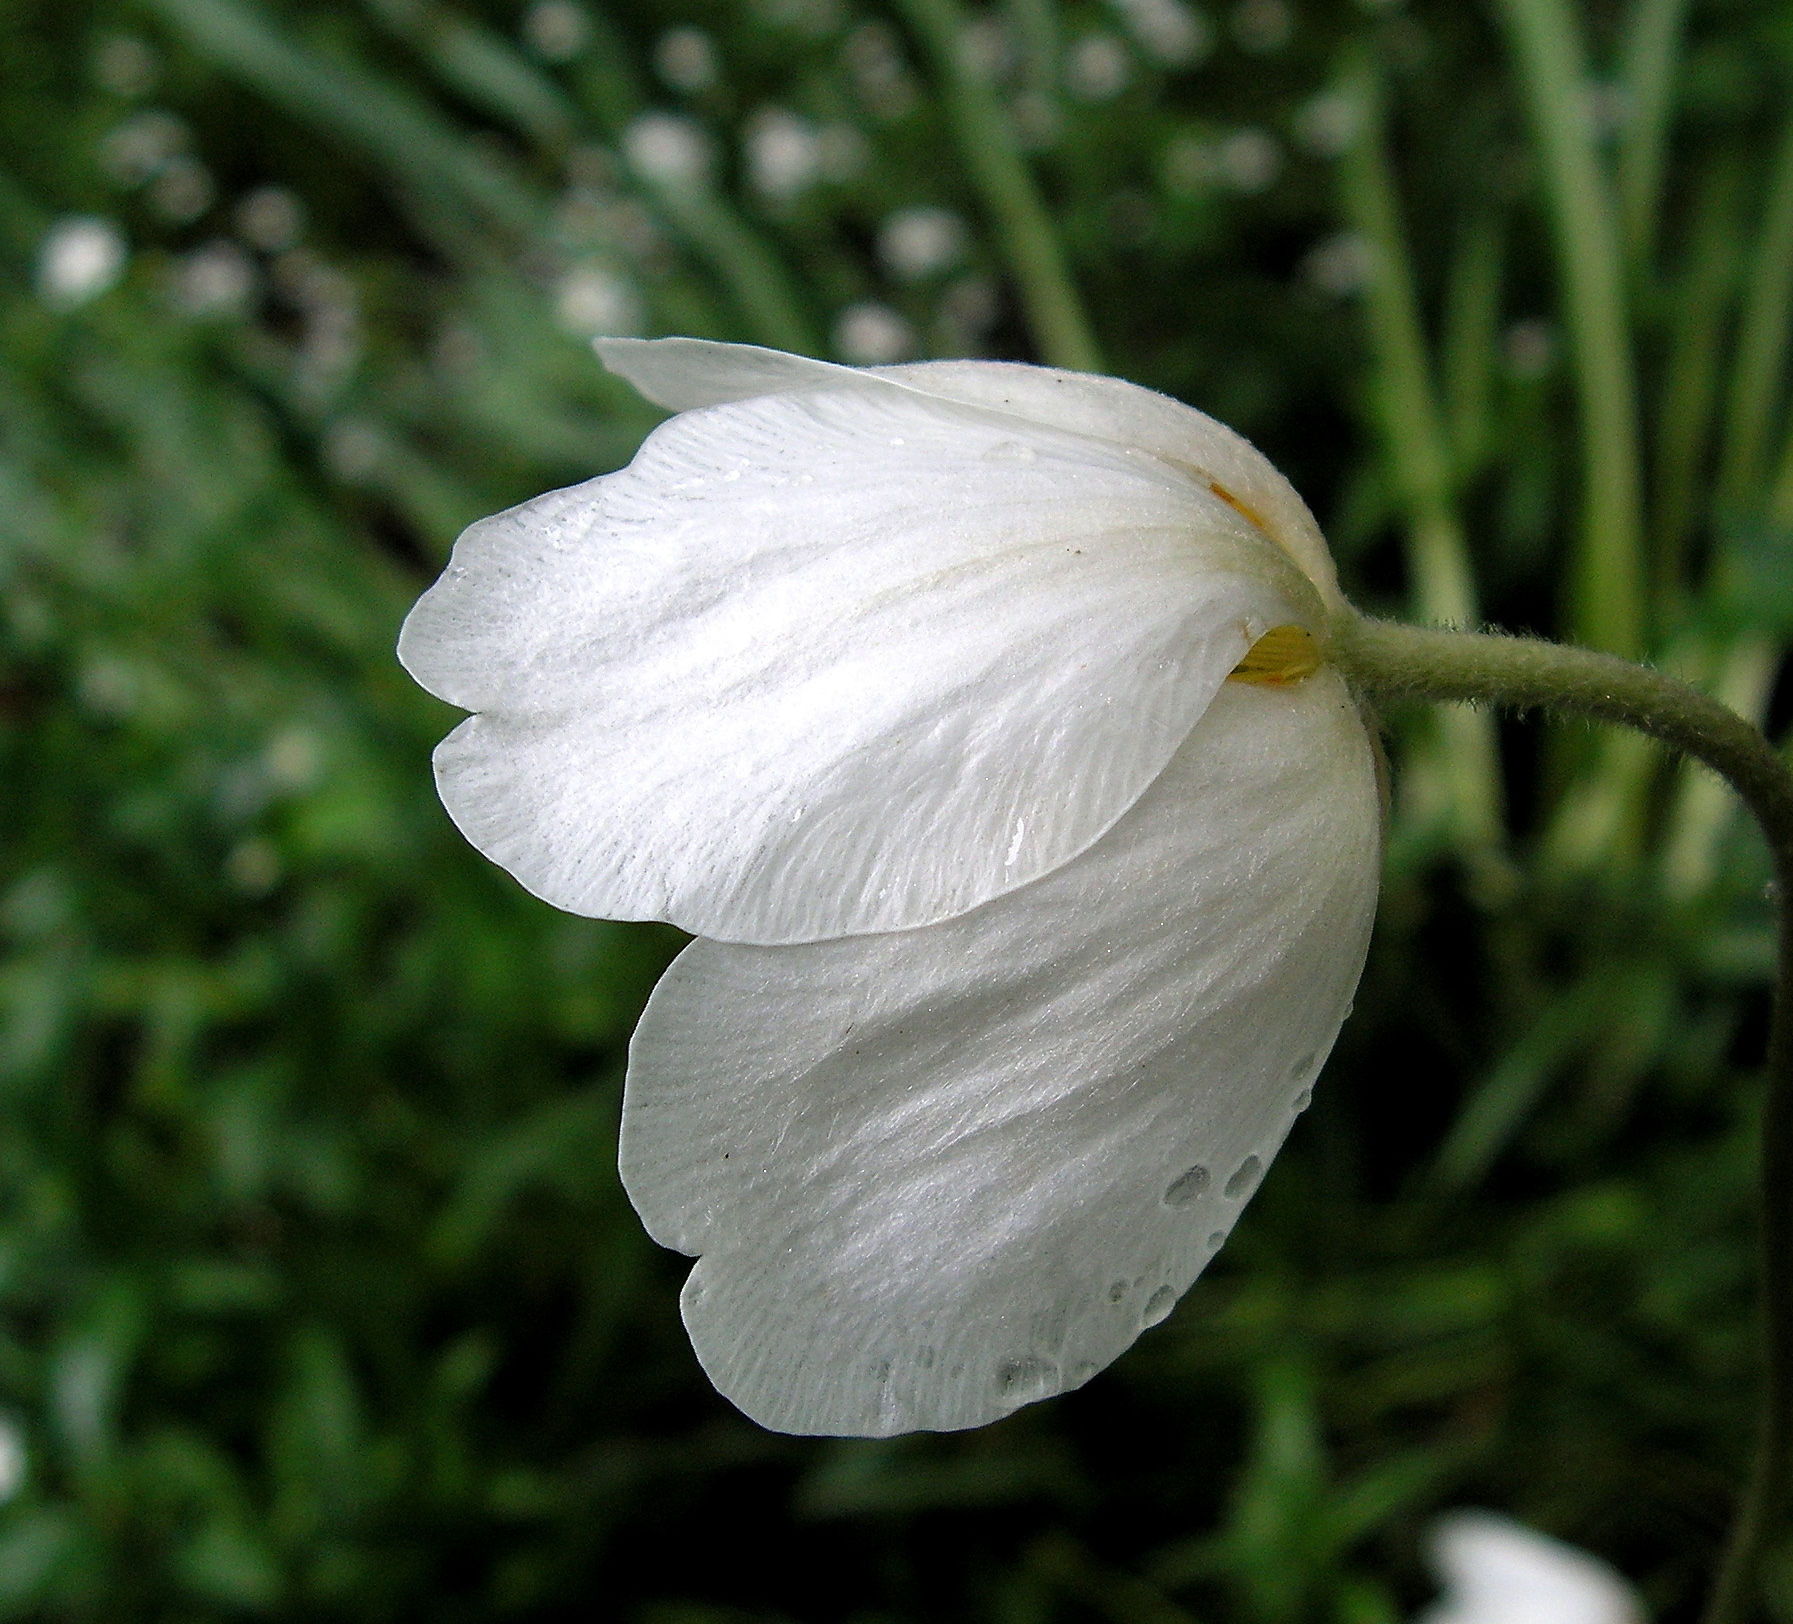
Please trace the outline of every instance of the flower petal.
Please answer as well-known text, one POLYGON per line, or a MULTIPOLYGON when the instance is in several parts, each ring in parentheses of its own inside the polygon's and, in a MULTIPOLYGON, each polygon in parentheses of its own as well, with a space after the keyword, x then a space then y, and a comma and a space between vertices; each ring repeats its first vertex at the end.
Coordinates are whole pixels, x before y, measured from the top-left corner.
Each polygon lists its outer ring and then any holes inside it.
POLYGON ((610 918, 662 918, 714 939, 778 943, 901 928, 951 917, 1057 867, 1101 836, 1157 775, 1252 640, 1281 621, 1320 623, 1321 607, 1303 578, 1246 520, 1196 482, 1149 455, 875 384, 848 372, 846 387, 759 397, 679 416, 658 428, 628 469, 475 524, 404 625, 399 658, 426 689, 476 712, 436 752, 441 798, 469 840, 540 896, 570 911, 610 918))
POLYGON ((650 339, 600 337, 592 345, 607 368, 632 384, 647 400, 675 413, 792 390, 835 386, 867 375, 856 369, 764 347, 682 337, 650 339))
POLYGON ((1442 1518, 1431 1533, 1433 1563, 1446 1588, 1445 1596, 1420 1618, 1420 1624, 1640 1624, 1642 1613, 1628 1585, 1614 1569, 1596 1557, 1496 1513, 1463 1510, 1442 1518))
POLYGON ((684 1315, 699 1358, 721 1391, 764 1426, 795 1433, 869 1435, 978 1426, 1038 1397, 1079 1386, 1167 1313, 1219 1245, 1300 1109, 1350 1004, 1373 918, 1379 858, 1379 806, 1369 737, 1340 679, 1326 671, 1289 690, 1227 684, 1160 779, 1102 841, 1066 868, 964 917, 923 930, 777 949, 693 943, 656 989, 633 1042, 623 1118, 622 1177, 647 1228, 662 1243, 701 1257, 684 1290, 684 1315))
POLYGON ((1335 569, 1321 531, 1300 496, 1269 460, 1240 435, 1200 411, 1161 393, 1119 379, 1042 367, 982 361, 923 362, 863 371, 756 347, 685 338, 599 340, 598 349, 605 364, 657 404, 680 411, 768 393, 823 386, 832 378, 877 378, 933 396, 1150 453, 1226 493, 1298 564, 1331 608, 1343 605, 1335 569))

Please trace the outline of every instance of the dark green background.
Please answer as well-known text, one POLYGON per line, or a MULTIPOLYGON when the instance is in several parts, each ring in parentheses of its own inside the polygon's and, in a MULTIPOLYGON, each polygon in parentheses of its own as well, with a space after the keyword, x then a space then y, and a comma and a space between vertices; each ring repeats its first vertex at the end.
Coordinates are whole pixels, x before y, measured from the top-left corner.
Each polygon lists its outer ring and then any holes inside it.
MULTIPOLYGON (((1679 779, 1646 762, 1621 832, 1580 863, 1555 860, 1545 832, 1597 760, 1583 731, 1504 727, 1511 860, 1466 862, 1418 803, 1397 793, 1384 912, 1363 991, 1316 1099, 1228 1247, 1170 1320, 1090 1387, 975 1434, 878 1442, 795 1441, 760 1432, 708 1389, 677 1322, 684 1262, 646 1241, 616 1182, 613 1138, 627 1031, 676 936, 554 914, 465 847, 434 800, 427 753, 454 720, 394 665, 396 626, 466 521, 622 463, 654 419, 555 316, 568 270, 598 264, 636 289, 644 326, 830 351, 840 312, 873 299, 903 315, 919 352, 1037 357, 1009 249, 963 159, 925 42, 870 0, 584 4, 585 48, 544 62, 508 1, 5 0, 0 48, 0 1418, 27 1451, 24 1484, 0 1509, 0 1617, 51 1620, 1035 1621, 1392 1621, 1427 1599, 1422 1533, 1441 1508, 1498 1507, 1608 1556, 1665 1619, 1690 1617, 1746 1465, 1755 1381, 1749 1200, 1768 939, 1764 862, 1747 831, 1727 827, 1692 883, 1664 880, 1679 779), (861 134, 861 166, 781 202, 754 188, 740 143, 766 106, 861 134), (132 251, 117 287, 65 309, 37 285, 44 234, 73 214, 115 221, 132 251), (632 179, 618 144, 652 106, 699 120, 718 155, 713 185, 675 197, 632 179), (955 209, 969 233, 957 267, 905 284, 877 256, 880 223, 921 203, 955 209), (239 242, 240 200, 271 185, 303 202, 303 235, 275 251, 239 242), (709 31, 721 76, 685 92, 656 74, 655 45, 680 24, 709 31), (248 274, 232 307, 195 310, 193 254, 248 274), (984 301, 990 320, 970 335, 940 318, 984 301)), ((1195 67, 1156 65, 1108 4, 1020 0, 978 15, 1006 28, 1002 104, 1056 108, 1054 135, 1028 155, 1111 370, 1202 405, 1254 437, 1311 499, 1360 603, 1406 612, 1402 502, 1371 407, 1375 337, 1329 265, 1344 225, 1335 160, 1313 141, 1313 106, 1355 41, 1386 75, 1398 194, 1458 451, 1452 476, 1487 617, 1547 634, 1583 623, 1600 584, 1569 571, 1584 461, 1551 224, 1510 38, 1480 4, 1294 2, 1287 43, 1266 51, 1258 10, 1207 6, 1213 50, 1195 67), (1065 53, 1099 32, 1125 50, 1129 82, 1102 100, 1066 88, 1065 53), (1243 191, 1216 154, 1244 128, 1274 142, 1275 179, 1243 191)), ((1650 649, 1781 632, 1793 611, 1773 470, 1707 499, 1740 350, 1730 335, 1766 264, 1793 35, 1784 4, 1701 0, 1679 57, 1660 232, 1626 262, 1651 522, 1650 649)), ((1620 70, 1628 12, 1572 7, 1603 83, 1620 70)), ((1793 1545, 1770 1565, 1766 1616, 1793 1622, 1793 1545)), ((1424 720, 1391 717, 1398 782, 1424 720)))

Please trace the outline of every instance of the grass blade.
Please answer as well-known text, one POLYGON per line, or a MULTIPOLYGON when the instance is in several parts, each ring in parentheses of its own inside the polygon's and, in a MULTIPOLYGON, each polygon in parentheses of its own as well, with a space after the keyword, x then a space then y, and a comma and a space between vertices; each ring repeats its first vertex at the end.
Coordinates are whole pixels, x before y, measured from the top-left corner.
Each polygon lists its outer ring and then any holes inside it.
POLYGON ((415 194, 425 206, 425 229, 437 237, 447 215, 471 212, 479 223, 531 237, 540 225, 543 205, 527 184, 412 97, 362 71, 327 60, 289 40, 251 10, 227 0, 144 0, 145 5, 181 35, 200 55, 302 121, 332 131, 391 171, 407 201, 415 194))
POLYGON ((1600 167, 1586 102, 1587 75, 1582 44, 1566 0, 1501 0, 1498 9, 1508 29, 1544 170, 1546 196, 1556 242, 1580 405, 1585 486, 1584 528, 1572 572, 1570 630, 1580 641, 1599 649, 1635 658, 1644 648, 1646 620, 1635 386, 1612 201, 1600 167))
POLYGON ((1766 475, 1766 455, 1778 402, 1793 313, 1793 120, 1787 120, 1770 175, 1764 212, 1739 328, 1736 366, 1729 394, 1717 489, 1721 508, 1732 508, 1750 503, 1766 475))
POLYGON ((1504 239, 1501 219, 1491 210, 1475 214, 1464 228, 1453 260, 1446 294, 1442 366, 1449 431, 1459 489, 1479 471, 1489 451, 1494 364, 1499 351, 1497 332, 1500 318, 1504 239))
MULTIPOLYGON (((1347 219, 1370 246, 1372 270, 1364 292, 1376 376, 1375 393, 1385 454, 1407 516, 1407 561, 1413 614, 1425 624, 1473 626, 1479 619, 1474 580, 1454 495, 1452 460, 1433 386, 1385 142, 1380 87, 1368 61, 1359 55, 1346 66, 1340 90, 1359 108, 1360 128, 1341 161, 1342 198, 1347 219)), ((1447 783, 1448 821, 1453 839, 1466 850, 1482 850, 1501 842, 1504 802, 1490 714, 1460 705, 1439 711, 1435 737, 1441 771, 1447 783)))
POLYGON ((1667 607, 1679 601, 1684 590, 1688 545, 1702 517, 1701 484, 1714 424, 1721 352, 1736 281, 1742 170, 1733 158, 1716 162, 1697 188, 1683 267, 1677 281, 1656 438, 1652 560, 1658 601, 1667 607))
POLYGON ((1075 370, 1102 371, 1101 355, 1046 208, 1019 152, 993 88, 967 58, 963 47, 964 19, 956 0, 898 0, 898 10, 908 21, 932 59, 962 159, 989 208, 1018 288, 1040 359, 1048 365, 1075 370))
POLYGON ((1665 155, 1672 121, 1672 90, 1690 0, 1635 0, 1626 31, 1619 76, 1627 112, 1618 148, 1617 180, 1625 245, 1635 268, 1647 266, 1653 248, 1659 213, 1665 155))

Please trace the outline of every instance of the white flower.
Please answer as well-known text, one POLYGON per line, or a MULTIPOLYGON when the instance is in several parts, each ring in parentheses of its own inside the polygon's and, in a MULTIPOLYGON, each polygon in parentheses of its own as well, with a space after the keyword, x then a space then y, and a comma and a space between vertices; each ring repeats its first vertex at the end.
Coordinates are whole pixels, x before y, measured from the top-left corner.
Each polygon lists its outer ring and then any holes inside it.
POLYGON ((47 233, 39 249, 37 277, 40 294, 47 303, 68 309, 86 302, 109 290, 120 278, 129 252, 121 231, 110 221, 100 217, 81 216, 59 220, 47 233))
POLYGON ((973 1426, 1086 1380, 1166 1314, 1220 1244, 1301 1107, 1349 1006, 1374 912, 1380 811, 1369 736, 1322 643, 1338 590, 1322 539, 1297 495, 1250 445, 1190 407, 1115 380, 989 362, 934 363, 860 371, 741 346, 599 340, 607 364, 674 411, 627 469, 475 524, 403 628, 400 659, 430 691, 475 713, 436 752, 447 809, 474 844, 549 902, 595 917, 666 919, 697 935, 650 1000, 632 1047, 623 1122, 622 1176, 651 1234, 698 1257, 683 1299, 698 1357, 722 1391, 760 1422, 785 1431, 859 1435, 973 1426))
POLYGON ((1442 1599, 1421 1618, 1418 1624, 1640 1624, 1642 1614, 1627 1584, 1611 1567, 1591 1555, 1494 1513, 1459 1512, 1441 1520, 1432 1533, 1433 1563, 1446 1588, 1442 1599))
POLYGON ((790 202, 810 188, 822 175, 822 141, 814 125, 782 108, 765 107, 753 116, 746 129, 745 144, 748 171, 754 187, 776 202, 790 202))
POLYGON ((707 181, 714 157, 703 127, 679 115, 650 110, 636 117, 624 131, 622 142, 626 157, 636 173, 651 182, 666 186, 690 187, 707 181))
POLYGON ((0 1412, 0 1506, 16 1497, 24 1487, 29 1463, 24 1436, 18 1424, 4 1412, 0 1412))
POLYGON ((964 256, 967 234, 963 218, 946 209, 930 206, 904 208, 889 215, 880 227, 877 242, 879 256, 891 273, 903 281, 917 281, 951 268, 964 256))
POLYGON ((831 336, 835 351, 859 365, 889 364, 913 352, 915 334, 909 323, 894 309, 876 301, 863 301, 850 306, 842 312, 834 325, 831 336))

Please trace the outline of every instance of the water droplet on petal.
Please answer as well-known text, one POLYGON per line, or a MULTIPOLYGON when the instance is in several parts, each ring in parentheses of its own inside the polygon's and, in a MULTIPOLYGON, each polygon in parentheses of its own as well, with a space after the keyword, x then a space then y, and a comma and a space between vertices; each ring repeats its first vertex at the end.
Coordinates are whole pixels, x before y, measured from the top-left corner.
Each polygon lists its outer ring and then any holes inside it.
POLYGON ((1037 1356, 1030 1355, 1000 1364, 996 1373, 997 1398, 1004 1404, 1018 1406, 1046 1396, 1057 1390, 1060 1369, 1054 1362, 1037 1356))
POLYGON ((1205 1165, 1197 1164, 1192 1166, 1172 1181, 1165 1190, 1162 1199, 1165 1204, 1174 1208, 1184 1207, 1192 1203, 1207 1190, 1213 1180, 1209 1170, 1205 1165))
POLYGON ((1318 1058, 1318 1050, 1310 1050, 1294 1063, 1289 1072, 1290 1080, 1302 1079, 1310 1073, 1318 1058))
POLYGON ((1227 1197, 1236 1199, 1249 1195, 1256 1186, 1264 1167, 1260 1158, 1249 1154, 1226 1183, 1224 1192, 1227 1197))
POLYGON ((1155 1326, 1167 1318, 1174 1307, 1177 1299, 1177 1294, 1171 1286, 1166 1285, 1158 1288, 1147 1301, 1142 1314, 1142 1322, 1145 1327, 1155 1326))
POLYGON ((1207 1246, 1210 1251, 1218 1250, 1224 1242, 1227 1236, 1225 1231, 1217 1230, 1210 1233, 1207 1238, 1207 1246))
POLYGON ((1293 1111, 1298 1114, 1305 1111, 1312 1104, 1312 1088, 1303 1088, 1294 1098, 1292 1105, 1293 1111))

